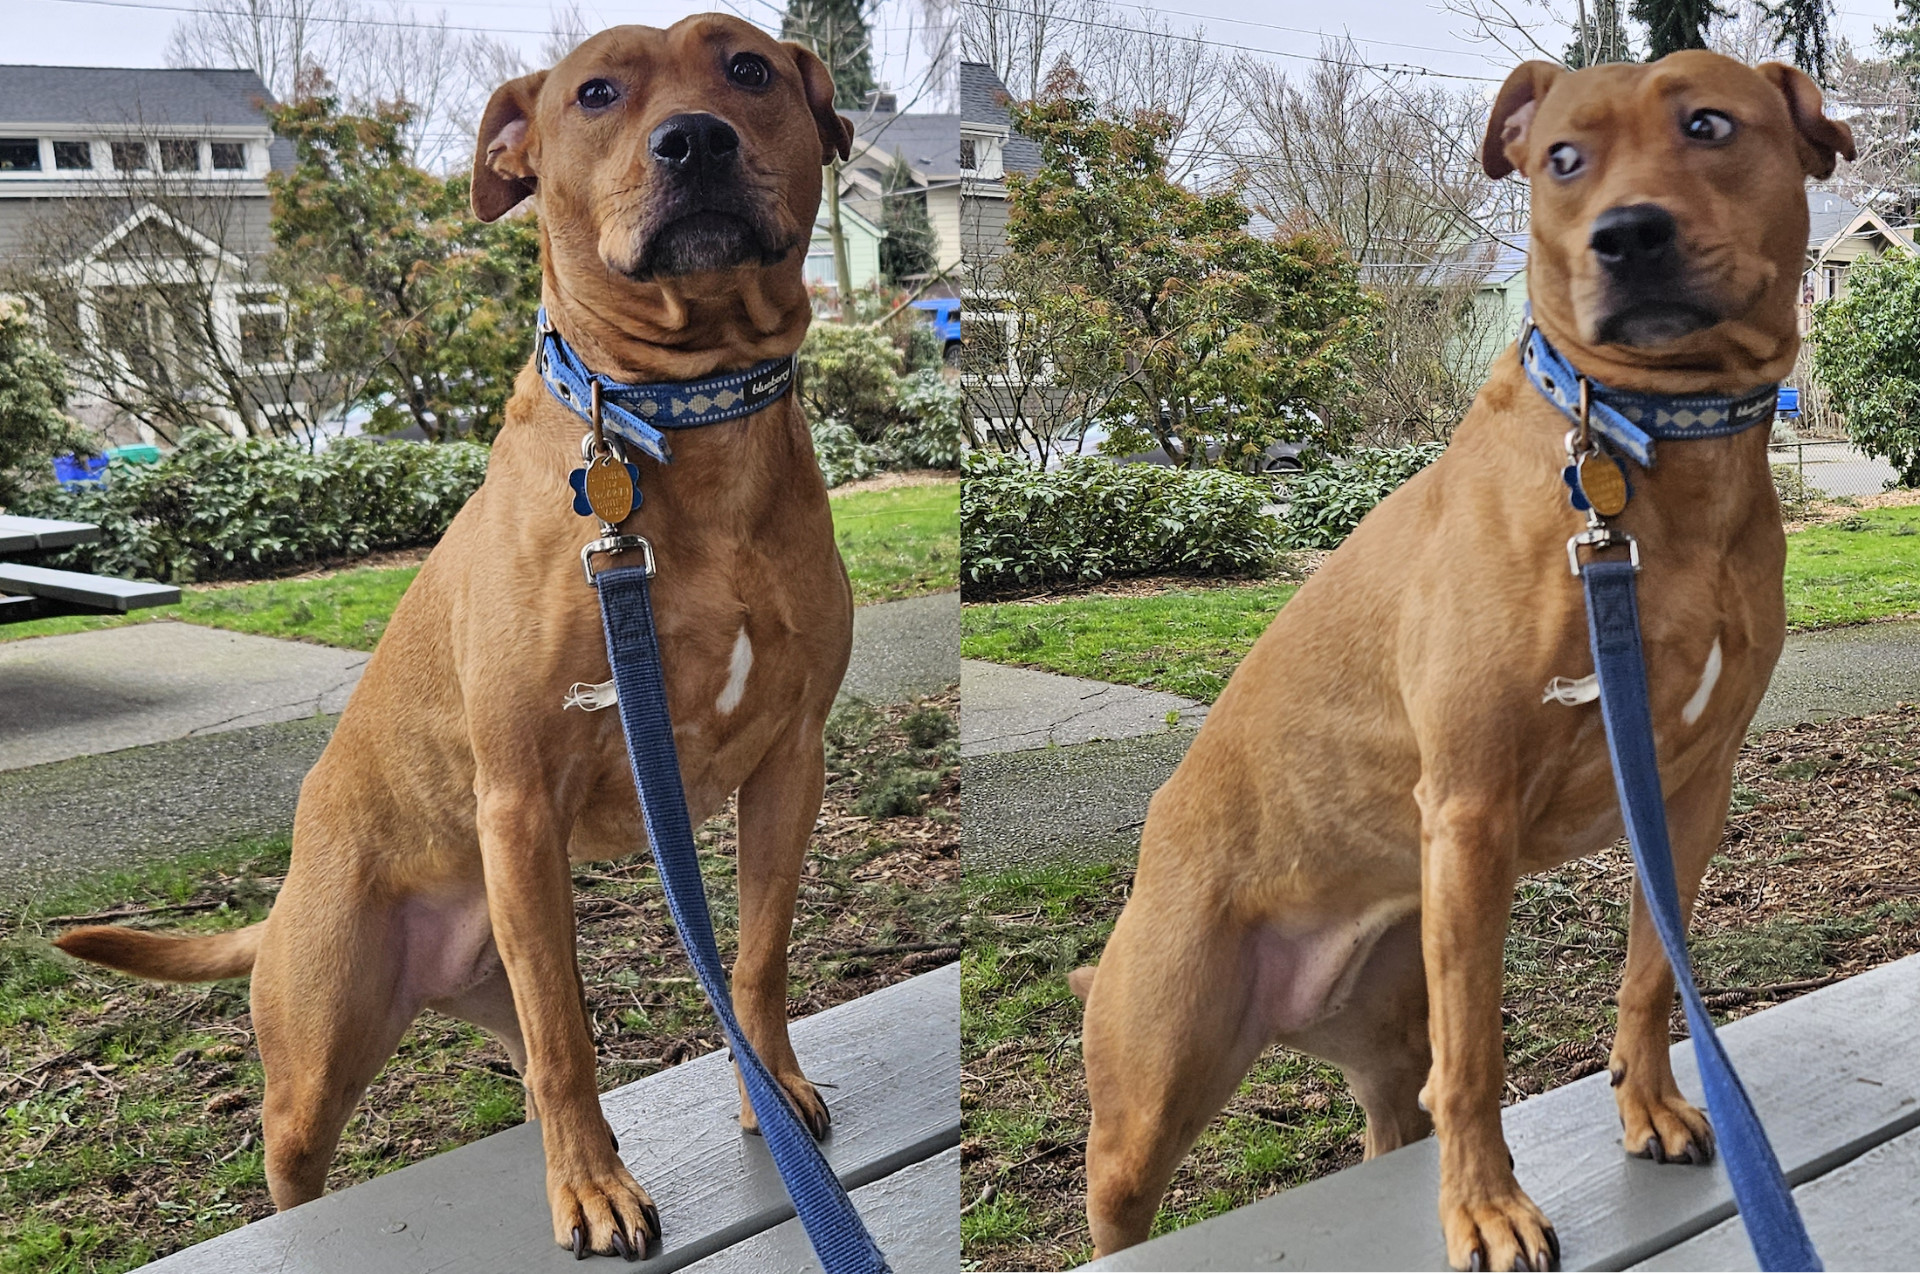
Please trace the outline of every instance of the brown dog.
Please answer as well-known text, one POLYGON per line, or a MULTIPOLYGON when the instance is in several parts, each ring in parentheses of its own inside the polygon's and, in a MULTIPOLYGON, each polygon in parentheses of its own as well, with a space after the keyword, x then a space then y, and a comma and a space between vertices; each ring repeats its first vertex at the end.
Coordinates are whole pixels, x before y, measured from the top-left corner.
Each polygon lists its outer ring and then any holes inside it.
MULTIPOLYGON (((521 373, 485 479, 410 587, 301 797, 288 878, 267 921, 225 936, 177 939, 115 927, 73 930, 59 944, 71 953, 145 977, 192 981, 252 974, 252 1012, 266 1073, 265 1170, 280 1209, 319 1197, 344 1121, 411 1021, 427 1006, 480 1025, 499 1037, 525 1078, 529 1115, 541 1118, 555 1241, 635 1254, 660 1231, 651 1200, 622 1163, 598 1103, 594 1057, 575 959, 570 862, 626 856, 645 844, 617 713, 561 710, 569 685, 610 676, 596 597, 581 577, 580 551, 596 524, 573 513, 568 483, 586 426, 528 369, 521 373)), ((489 221, 534 196, 542 228, 544 300, 554 325, 592 369, 630 383, 693 379, 794 352, 811 318, 801 266, 821 193, 821 162, 847 152, 852 128, 832 111, 833 82, 816 56, 731 17, 705 14, 664 29, 624 26, 590 38, 557 66, 500 87, 486 110, 474 169, 473 208, 489 221)), ((850 657, 851 596, 799 401, 791 394, 752 417, 673 434, 671 466, 639 458, 644 505, 622 528, 650 539, 660 566, 653 593, 687 800, 697 824, 738 790, 740 933, 733 988, 746 1033, 817 1135, 829 1117, 788 1043, 786 952, 799 872, 824 789, 822 728, 850 657)))
MULTIPOLYGON (((1369 1157, 1438 1130, 1441 1165, 1439 1212, 1453 1266, 1546 1268, 1558 1258, 1553 1229, 1517 1183, 1502 1133, 1501 957, 1516 877, 1604 849, 1623 833, 1597 703, 1542 702, 1549 681, 1592 672, 1581 585, 1569 572, 1565 542, 1584 525, 1560 479, 1568 421, 1527 383, 1513 350, 1503 354, 1444 456, 1377 508, 1284 609, 1237 670, 1176 773, 1152 800, 1133 892, 1099 966, 1073 979, 1086 1001, 1084 1049, 1094 1115, 1087 1148, 1090 1228, 1100 1253, 1143 1241, 1173 1169, 1264 1048, 1276 1041, 1339 1064, 1366 1113, 1369 1157)), ((1482 156, 1490 177, 1519 170, 1533 182, 1529 290, 1539 328, 1582 373, 1610 386, 1668 395, 1742 392, 1787 376, 1799 345, 1795 310, 1808 227, 1803 178, 1827 176, 1853 145, 1846 127, 1822 116, 1820 92, 1799 70, 1686 51, 1651 65, 1520 66, 1498 94, 1482 156)), ((1734 758, 1782 644, 1784 539, 1761 428, 1718 439, 1663 441, 1616 526, 1636 536, 1645 561, 1639 591, 1659 756, 1681 893, 1689 909, 1724 825, 1734 758)), ((1628 1151, 1702 1163, 1713 1151, 1709 1124, 1678 1092, 1668 1060, 1672 976, 1636 891, 1611 1069, 1628 1151)))

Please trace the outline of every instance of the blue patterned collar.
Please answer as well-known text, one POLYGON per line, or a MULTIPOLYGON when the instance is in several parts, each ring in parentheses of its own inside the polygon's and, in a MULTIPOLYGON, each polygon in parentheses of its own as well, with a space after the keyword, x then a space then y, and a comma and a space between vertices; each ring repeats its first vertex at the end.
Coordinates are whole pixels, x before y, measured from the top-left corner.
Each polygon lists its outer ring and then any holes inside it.
POLYGON ((1654 441, 1708 438, 1735 434, 1774 419, 1778 394, 1778 383, 1769 383, 1737 396, 1668 396, 1613 389, 1583 376, 1552 346, 1533 323, 1529 312, 1521 340, 1521 365, 1533 387, 1571 421, 1578 425, 1582 379, 1588 390, 1588 419, 1590 428, 1644 468, 1653 467, 1654 441))
POLYGON ((671 461, 671 449, 661 429, 691 428, 727 421, 757 412, 784 396, 793 386, 795 368, 793 355, 767 360, 747 369, 694 381, 651 384, 627 384, 589 370, 550 322, 543 306, 537 316, 539 335, 538 370, 552 395, 584 420, 591 421, 594 386, 599 386, 602 427, 664 464, 671 461))

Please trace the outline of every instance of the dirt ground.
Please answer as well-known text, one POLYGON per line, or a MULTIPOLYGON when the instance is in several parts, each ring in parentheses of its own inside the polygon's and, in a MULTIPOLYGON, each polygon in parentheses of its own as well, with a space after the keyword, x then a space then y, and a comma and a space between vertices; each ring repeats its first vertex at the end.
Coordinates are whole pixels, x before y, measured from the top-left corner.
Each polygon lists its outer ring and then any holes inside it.
MULTIPOLYGON (((119 918, 164 928, 225 928, 259 918, 274 898, 287 860, 283 841, 168 884, 131 882, 0 919, 0 1272, 113 1271, 132 1267, 272 1212, 262 1172, 259 1124, 262 1079, 242 981, 189 987, 143 983, 58 956, 46 939, 83 918, 119 918)), ((791 1014, 804 1016, 959 958, 959 934, 952 894, 958 880, 957 692, 911 706, 842 708, 828 724, 829 787, 803 880, 791 952, 791 1014)), ((721 1046, 721 1037, 678 942, 647 856, 575 868, 579 960, 597 1044, 600 1088, 609 1089, 721 1046)), ((519 1122, 524 1117, 520 1085, 499 1045, 467 1025, 428 1012, 415 1024, 348 1124, 328 1185, 334 1191, 519 1122)), ((730 809, 699 830, 699 848, 723 958, 731 960, 735 927, 734 826, 730 809)))
MULTIPOLYGON (((1721 1021, 1742 1016, 1920 950, 1920 707, 1755 735, 1742 753, 1726 836, 1703 887, 1691 944, 1703 991, 1721 1021)), ((1125 898, 1132 869, 1125 865, 1050 882, 969 882, 967 978, 971 993, 963 1045, 965 1251, 969 1269, 1058 1270, 1086 1260, 1084 1138, 1088 1114, 1079 1046, 1079 1010, 1063 983, 1066 970, 1094 958, 1125 898)), ((1624 946, 1632 865, 1624 845, 1522 882, 1507 947, 1507 1101, 1519 1100, 1604 1069, 1613 1028, 1613 1002, 1624 946)), ((1177 1173, 1155 1229, 1176 1228, 1360 1161, 1362 1120, 1337 1070, 1276 1048, 1265 1056, 1177 1173)), ((1676 1005, 1672 1037, 1684 1038, 1684 1021, 1676 1005)))

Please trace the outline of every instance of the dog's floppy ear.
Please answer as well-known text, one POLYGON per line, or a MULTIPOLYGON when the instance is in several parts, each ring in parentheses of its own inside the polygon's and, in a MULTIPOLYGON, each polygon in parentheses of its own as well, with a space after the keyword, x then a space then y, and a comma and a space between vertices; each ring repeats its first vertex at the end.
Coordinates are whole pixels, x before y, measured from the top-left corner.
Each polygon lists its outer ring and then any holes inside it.
POLYGON ((834 111, 835 86, 830 72, 826 65, 813 51, 798 43, 784 41, 784 46, 794 58, 800 74, 807 102, 815 120, 822 144, 822 165, 831 164, 836 156, 842 159, 849 158, 854 129, 850 121, 834 111))
POLYGON ((1555 81, 1568 72, 1557 64, 1537 60, 1524 63, 1512 72, 1503 85, 1494 103, 1481 149, 1482 169, 1491 178, 1498 180, 1515 171, 1516 165, 1510 157, 1511 150, 1524 144, 1528 128, 1539 104, 1555 81))
POLYGON ((1836 156, 1843 156, 1851 162, 1857 154, 1849 125, 1824 116, 1822 93, 1815 82, 1797 67, 1769 61, 1754 68, 1781 91, 1798 134, 1803 168, 1814 179, 1828 179, 1836 165, 1836 156))
POLYGON ((527 159, 527 145, 534 104, 548 72, 541 71, 509 81, 496 90, 489 101, 478 132, 471 182, 471 206, 481 221, 493 222, 535 193, 538 181, 527 159))

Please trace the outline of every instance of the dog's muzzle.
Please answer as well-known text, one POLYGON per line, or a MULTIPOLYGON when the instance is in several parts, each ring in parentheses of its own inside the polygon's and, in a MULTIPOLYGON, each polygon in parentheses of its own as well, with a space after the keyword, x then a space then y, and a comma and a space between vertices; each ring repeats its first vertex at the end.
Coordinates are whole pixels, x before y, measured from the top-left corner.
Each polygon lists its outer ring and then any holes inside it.
POLYGON ((740 137, 728 122, 708 113, 683 113, 669 117, 655 128, 647 141, 655 195, 635 264, 625 272, 639 281, 753 264, 771 265, 786 256, 786 247, 775 247, 773 231, 743 180, 740 137))
POLYGON ((1714 325, 1721 316, 1696 293, 1680 250, 1678 227, 1672 214, 1657 204, 1643 203, 1610 208, 1594 219, 1588 245, 1605 278, 1603 308, 1595 329, 1600 342, 1635 346, 1659 345, 1714 325))

